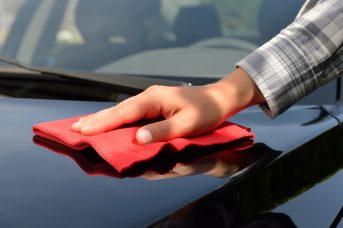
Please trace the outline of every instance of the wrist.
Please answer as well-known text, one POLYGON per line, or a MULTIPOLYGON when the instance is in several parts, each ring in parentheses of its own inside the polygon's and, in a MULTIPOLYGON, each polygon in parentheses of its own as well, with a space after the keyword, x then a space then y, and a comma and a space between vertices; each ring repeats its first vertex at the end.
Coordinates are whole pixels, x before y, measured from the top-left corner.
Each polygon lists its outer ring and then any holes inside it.
POLYGON ((222 98, 220 102, 224 103, 227 116, 231 116, 245 108, 257 104, 261 104, 265 102, 265 100, 261 92, 258 88, 255 83, 245 71, 241 68, 238 68, 226 77, 215 83, 210 85, 217 92, 217 96, 222 98))

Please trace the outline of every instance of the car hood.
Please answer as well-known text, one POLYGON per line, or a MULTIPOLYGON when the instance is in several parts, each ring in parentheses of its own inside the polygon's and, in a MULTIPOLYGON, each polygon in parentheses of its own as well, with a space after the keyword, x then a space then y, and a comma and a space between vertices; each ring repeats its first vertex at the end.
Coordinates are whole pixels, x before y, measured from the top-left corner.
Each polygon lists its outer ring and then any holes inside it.
MULTIPOLYGON (((41 122, 71 117, 94 112, 113 105, 113 103, 25 99, 1 99, 0 104, 0 118, 1 122, 0 137, 1 146, 0 157, 0 218, 0 227, 106 227, 110 226, 121 227, 139 227, 151 224, 178 209, 219 188, 230 181, 230 177, 224 178, 219 178, 207 175, 196 175, 152 181, 142 178, 113 178, 105 176, 88 176, 73 162, 65 157, 38 146, 33 143, 32 125, 41 122)), ((272 121, 266 117, 256 108, 250 108, 230 120, 250 127, 256 136, 256 142, 263 143, 274 150, 280 151, 286 154, 329 129, 337 126, 338 122, 329 115, 323 114, 320 108, 316 106, 297 106, 277 119, 272 121)))

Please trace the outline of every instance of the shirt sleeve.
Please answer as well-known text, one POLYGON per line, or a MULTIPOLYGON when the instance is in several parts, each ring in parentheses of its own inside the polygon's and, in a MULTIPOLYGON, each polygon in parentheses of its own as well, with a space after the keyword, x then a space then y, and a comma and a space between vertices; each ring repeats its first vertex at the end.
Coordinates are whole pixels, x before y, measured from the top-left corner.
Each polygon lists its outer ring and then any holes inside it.
POLYGON ((250 76, 265 97, 266 103, 260 106, 269 116, 273 118, 282 113, 299 100, 319 87, 334 79, 343 73, 343 0, 326 0, 324 1, 319 1, 310 9, 303 9, 303 14, 298 15, 294 22, 284 29, 279 34, 252 53, 237 63, 237 66, 243 68, 250 76))

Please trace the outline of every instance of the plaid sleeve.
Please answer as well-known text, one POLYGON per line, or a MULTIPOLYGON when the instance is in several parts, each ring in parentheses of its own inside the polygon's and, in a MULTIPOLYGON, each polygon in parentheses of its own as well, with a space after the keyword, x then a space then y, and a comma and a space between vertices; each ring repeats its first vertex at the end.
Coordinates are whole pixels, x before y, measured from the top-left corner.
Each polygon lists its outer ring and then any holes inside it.
POLYGON ((240 61, 237 65, 245 70, 254 81, 264 96, 267 102, 260 106, 269 116, 273 118, 286 110, 292 105, 305 96, 320 86, 339 76, 343 71, 343 12, 343 0, 321 0, 323 1, 308 1, 302 10, 303 14, 298 15, 294 22, 282 31, 274 38, 240 61))

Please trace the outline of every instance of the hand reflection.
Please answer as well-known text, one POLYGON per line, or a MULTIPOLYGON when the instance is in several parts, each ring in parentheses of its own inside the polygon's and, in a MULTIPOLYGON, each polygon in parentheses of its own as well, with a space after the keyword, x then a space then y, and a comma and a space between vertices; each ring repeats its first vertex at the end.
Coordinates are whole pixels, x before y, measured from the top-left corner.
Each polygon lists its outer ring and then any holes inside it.
POLYGON ((248 151, 231 151, 227 150, 216 153, 212 155, 201 158, 189 164, 178 162, 171 170, 166 173, 162 174, 152 171, 148 170, 141 176, 144 178, 150 180, 156 180, 169 178, 173 178, 182 176, 186 176, 198 174, 209 175, 221 178, 229 176, 235 173, 245 167, 257 161, 259 157, 256 153, 252 153, 248 151))
POLYGON ((261 146, 255 145, 249 149, 236 151, 232 150, 223 150, 223 148, 217 148, 209 152, 203 153, 195 148, 186 152, 188 153, 161 153, 152 160, 138 164, 122 173, 118 173, 115 169, 99 156, 94 150, 90 149, 79 151, 72 149, 63 145, 34 135, 33 139, 34 143, 57 153, 68 157, 75 161, 82 170, 89 175, 104 176, 108 176, 117 178, 134 177, 142 177, 148 180, 155 180, 200 174, 213 176, 223 178, 232 175, 245 168, 251 166, 259 161, 270 151, 261 149, 261 146))

